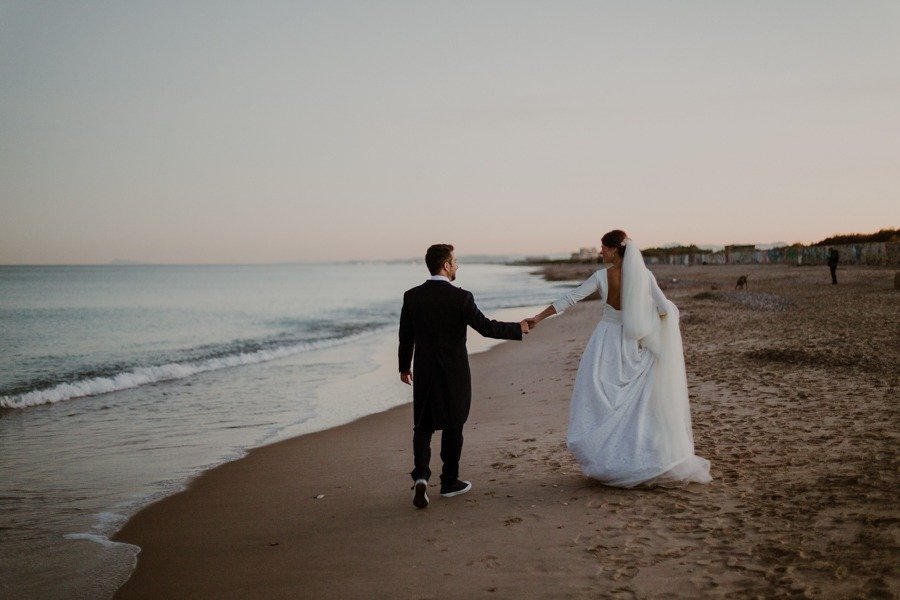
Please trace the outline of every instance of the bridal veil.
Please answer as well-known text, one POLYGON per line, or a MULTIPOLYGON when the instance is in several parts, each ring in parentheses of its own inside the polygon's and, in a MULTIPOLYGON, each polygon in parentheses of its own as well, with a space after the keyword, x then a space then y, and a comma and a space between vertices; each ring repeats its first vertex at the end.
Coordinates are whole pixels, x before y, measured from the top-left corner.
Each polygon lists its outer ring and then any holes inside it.
POLYGON ((670 467, 650 481, 632 483, 634 485, 676 483, 695 481, 705 483, 710 480, 708 460, 695 456, 683 348, 679 322, 679 312, 674 303, 667 299, 664 306, 657 306, 652 297, 650 287, 657 284, 646 267, 640 250, 630 238, 626 244, 622 268, 622 319, 624 337, 635 340, 653 354, 656 360, 649 406, 657 423, 666 423, 666 427, 657 430, 653 444, 661 459, 660 463, 670 467))

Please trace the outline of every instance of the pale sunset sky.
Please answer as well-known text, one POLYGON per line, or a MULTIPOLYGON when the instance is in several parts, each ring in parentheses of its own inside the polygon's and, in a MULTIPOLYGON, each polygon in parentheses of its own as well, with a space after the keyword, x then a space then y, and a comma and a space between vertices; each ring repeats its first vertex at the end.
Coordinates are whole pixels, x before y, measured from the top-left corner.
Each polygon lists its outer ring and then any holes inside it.
POLYGON ((900 225, 900 1, 709 1, 247 2, 206 1, 0 2, 0 264, 106 263, 114 259, 162 263, 243 263, 415 257, 434 241, 454 243, 459 254, 547 254, 597 245, 604 231, 623 227, 643 248, 673 242, 708 244, 814 241, 838 232, 867 232, 900 225))

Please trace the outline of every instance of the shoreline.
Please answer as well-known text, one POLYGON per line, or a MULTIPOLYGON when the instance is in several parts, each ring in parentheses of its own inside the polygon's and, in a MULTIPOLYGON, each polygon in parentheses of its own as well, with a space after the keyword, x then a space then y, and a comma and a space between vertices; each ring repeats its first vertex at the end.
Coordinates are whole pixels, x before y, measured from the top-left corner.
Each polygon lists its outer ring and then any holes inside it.
MULTIPOLYGON (((423 512, 412 508, 410 485, 412 421, 412 402, 335 427, 249 450, 246 456, 203 473, 189 483, 187 489, 142 509, 113 537, 114 541, 132 543, 142 548, 136 572, 114 597, 209 596, 254 597, 291 596, 289 582, 280 592, 266 585, 269 580, 257 581, 256 588, 234 588, 234 582, 214 589, 194 587, 190 573, 194 569, 204 570, 229 560, 228 573, 257 558, 268 560, 266 549, 282 549, 289 544, 301 554, 310 551, 283 539, 293 537, 294 543, 323 527, 331 529, 329 521, 351 518, 356 506, 374 499, 379 516, 386 519, 398 519, 397 528, 412 527, 407 533, 414 536, 420 520, 443 510, 464 511, 499 482, 502 466, 472 465, 466 456, 485 443, 476 440, 487 427, 496 426, 493 412, 477 405, 502 399, 517 401, 525 390, 503 391, 486 399, 477 392, 498 366, 506 363, 519 346, 533 340, 521 342, 502 342, 485 351, 472 355, 474 397, 461 464, 465 475, 472 478, 474 489, 468 495, 449 500, 439 498, 435 476, 430 483, 431 506, 423 512), (267 485, 285 486, 274 491, 279 498, 265 500, 265 508, 253 503, 263 500, 252 492, 225 509, 236 515, 252 511, 272 511, 268 517, 254 519, 254 527, 277 518, 279 506, 291 521, 302 521, 304 530, 288 536, 269 530, 270 541, 256 547, 262 554, 246 548, 236 555, 226 552, 235 562, 221 555, 213 559, 197 555, 195 544, 208 545, 210 536, 216 539, 213 545, 227 544, 214 529, 222 514, 209 519, 195 511, 196 502, 205 507, 230 494, 230 477, 250 477, 256 486, 260 471, 279 471, 264 475, 267 485), (184 545, 179 569, 190 563, 176 587, 161 588, 153 571, 177 566, 168 560, 176 552, 169 534, 159 531, 160 519, 174 521, 175 528, 168 533, 182 532, 184 545), (348 481, 342 473, 376 471, 376 481, 348 481), (200 518, 200 523, 183 523, 178 516, 186 513, 200 518), (314 464, 300 464, 297 456, 315 456, 314 464), (347 439, 352 439, 352 449, 345 448, 347 439)), ((364 597, 382 577, 382 569, 376 567, 339 594, 325 579, 298 595, 317 597, 364 597)), ((306 576, 335 572, 333 566, 313 563, 311 555, 304 558, 306 576)), ((385 553, 383 544, 355 554, 358 558, 385 553)), ((434 444, 433 468, 438 467, 438 444, 434 444)), ((396 536, 397 552, 405 543, 404 536, 396 536)), ((297 575, 297 565, 283 572, 291 577, 297 575)), ((334 530, 339 545, 349 541, 334 530)), ((397 380, 399 394, 407 391, 404 386, 397 380)), ((224 515, 224 521, 234 523, 238 519, 224 515)), ((330 557, 340 563, 337 550, 330 557)), ((408 588, 409 595, 415 595, 415 587, 408 588)), ((364 527, 363 521, 350 528, 364 527)))
MULTIPOLYGON (((568 396, 580 353, 599 316, 597 303, 587 302, 543 324, 522 342, 505 343, 472 357, 474 407, 467 425, 461 476, 473 480, 473 491, 456 499, 441 499, 432 486, 432 506, 421 512, 411 507, 411 403, 332 428, 250 450, 245 457, 202 473, 182 491, 138 511, 112 539, 141 546, 137 569, 115 597, 369 597, 387 594, 397 597, 583 597, 626 592, 654 598, 676 588, 683 597, 768 594, 789 590, 824 597, 835 594, 897 592, 897 575, 891 572, 886 534, 896 533, 887 493, 897 478, 884 469, 897 452, 871 441, 898 414, 887 402, 898 382, 888 372, 871 380, 877 361, 836 383, 825 370, 782 359, 740 374, 749 357, 767 361, 764 333, 783 332, 781 342, 808 341, 820 316, 807 309, 811 271, 787 281, 782 268, 753 273, 750 294, 786 297, 792 308, 756 310, 721 292, 714 299, 693 296, 714 286, 729 291, 729 267, 715 267, 716 273, 696 267, 670 271, 682 277, 657 276, 682 310, 697 454, 713 460, 713 484, 676 489, 619 490, 594 484, 582 476, 565 448, 568 396), (861 386, 868 395, 854 418, 876 431, 843 433, 840 447, 829 443, 843 425, 829 414, 846 409, 845 397, 859 400, 861 386), (812 457, 832 456, 864 474, 855 479, 823 471, 812 457), (734 320, 742 333, 737 340, 719 340, 721 319, 734 320), (751 328, 767 320, 779 328, 754 334, 751 328), (828 539, 843 539, 845 548, 825 552, 828 539), (804 406, 812 396, 829 410, 804 406), (795 503, 798 489, 803 489, 804 511, 795 503), (816 421, 811 433, 803 429, 804 418, 816 421), (409 575, 422 571, 419 583, 409 575)), ((852 296, 853 286, 894 310, 896 299, 876 283, 871 272, 847 268, 845 287, 816 289, 826 300, 816 311, 852 296)), ((891 358, 889 340, 879 338, 875 349, 891 358)), ((847 356, 866 352, 857 344, 847 356)))
MULTIPOLYGON (((183 377, 62 402, 11 410, 0 419, 7 448, 3 462, 11 475, 3 479, 3 557, 0 572, 0 597, 110 597, 131 576, 136 548, 107 542, 129 518, 146 506, 181 490, 202 472, 244 456, 245 450, 317 430, 327 429, 411 400, 396 390, 396 325, 389 325, 381 332, 332 347, 183 377), (382 377, 376 372, 385 355, 390 377, 382 377)), ((418 266, 362 272, 374 286, 364 297, 343 301, 349 306, 306 322, 286 317, 291 307, 263 307, 254 315, 277 314, 272 326, 286 342, 293 339, 291 332, 309 329, 312 335, 351 334, 363 323, 393 323, 392 309, 399 310, 394 290, 408 279, 423 280, 418 266)), ((499 305, 523 306, 547 296, 551 286, 523 270, 498 267, 468 268, 465 281, 478 291, 491 315, 499 305)), ((174 318, 146 334, 164 338, 174 318)), ((353 285, 343 270, 321 276, 353 285)), ((318 301, 335 290, 320 287, 308 294, 318 301)), ((119 286, 135 297, 147 296, 133 286, 119 286)), ((271 280, 264 271, 253 276, 260 285, 271 280)), ((110 333, 110 339, 94 341, 96 347, 118 343, 110 333)), ((57 280, 35 280, 32 291, 57 280)), ((152 299, 155 280, 143 281, 152 299)), ((226 285, 229 277, 214 276, 215 285, 226 285)), ((200 335, 220 335, 198 324, 200 335)), ((95 289, 90 282, 81 281, 79 290, 95 289)), ((250 301, 252 285, 241 298, 250 301)), ((54 277, 74 277, 71 272, 54 277)))

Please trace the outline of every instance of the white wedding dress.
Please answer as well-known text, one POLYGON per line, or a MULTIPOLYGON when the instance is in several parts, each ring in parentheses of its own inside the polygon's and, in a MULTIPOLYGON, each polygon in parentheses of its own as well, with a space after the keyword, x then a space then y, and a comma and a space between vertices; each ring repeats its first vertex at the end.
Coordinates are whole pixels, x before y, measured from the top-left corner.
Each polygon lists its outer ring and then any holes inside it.
POLYGON ((709 461, 695 455, 677 307, 664 296, 652 274, 646 268, 637 248, 629 240, 623 265, 622 311, 607 304, 608 288, 606 269, 599 270, 576 289, 563 296, 553 304, 558 314, 595 291, 601 294, 602 316, 582 355, 572 394, 567 444, 586 475, 609 486, 628 487, 711 481, 709 461))

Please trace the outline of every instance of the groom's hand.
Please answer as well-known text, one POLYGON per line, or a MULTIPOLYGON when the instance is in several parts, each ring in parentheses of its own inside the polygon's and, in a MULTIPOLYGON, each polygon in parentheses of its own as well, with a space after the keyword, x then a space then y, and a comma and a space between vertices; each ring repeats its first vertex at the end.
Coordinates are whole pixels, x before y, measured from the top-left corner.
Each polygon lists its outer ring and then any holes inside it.
POLYGON ((537 324, 537 320, 534 318, 529 318, 524 320, 528 323, 529 329, 533 329, 536 328, 537 324))
POLYGON ((408 385, 412 385, 413 377, 413 375, 411 371, 407 371, 400 374, 400 378, 402 382, 408 385))
POLYGON ((530 330, 529 324, 527 320, 521 320, 520 323, 521 330, 523 334, 528 334, 530 330))

